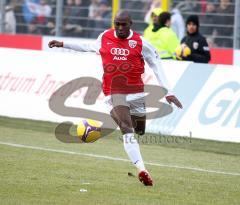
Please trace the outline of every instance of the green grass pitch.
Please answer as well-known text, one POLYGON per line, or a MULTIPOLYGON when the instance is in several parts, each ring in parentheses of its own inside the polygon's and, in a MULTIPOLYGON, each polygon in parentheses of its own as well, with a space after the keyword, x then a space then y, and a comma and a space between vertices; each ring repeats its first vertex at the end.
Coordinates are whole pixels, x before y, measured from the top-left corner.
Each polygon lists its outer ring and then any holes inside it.
POLYGON ((240 144, 234 143, 227 143, 195 139, 181 144, 171 143, 149 144, 140 144, 144 161, 154 180, 154 187, 144 187, 135 176, 128 176, 128 171, 136 175, 135 169, 127 159, 122 143, 119 139, 119 131, 90 144, 66 144, 57 140, 54 135, 55 123, 0 117, 0 205, 7 205, 49 204, 64 205, 147 205, 188 205, 192 204, 213 205, 240 205, 240 144))

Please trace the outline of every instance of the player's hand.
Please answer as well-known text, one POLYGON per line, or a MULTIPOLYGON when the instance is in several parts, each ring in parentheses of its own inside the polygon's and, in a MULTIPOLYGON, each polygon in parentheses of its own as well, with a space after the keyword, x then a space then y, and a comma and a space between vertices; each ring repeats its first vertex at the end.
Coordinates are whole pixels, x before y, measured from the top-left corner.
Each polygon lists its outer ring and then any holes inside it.
POLYGON ((63 47, 63 42, 57 41, 58 40, 53 40, 48 43, 49 48, 58 47, 63 47))
POLYGON ((168 103, 171 104, 172 103, 176 105, 177 107, 182 109, 183 107, 181 103, 178 99, 176 99, 178 98, 173 95, 170 95, 165 97, 168 103))

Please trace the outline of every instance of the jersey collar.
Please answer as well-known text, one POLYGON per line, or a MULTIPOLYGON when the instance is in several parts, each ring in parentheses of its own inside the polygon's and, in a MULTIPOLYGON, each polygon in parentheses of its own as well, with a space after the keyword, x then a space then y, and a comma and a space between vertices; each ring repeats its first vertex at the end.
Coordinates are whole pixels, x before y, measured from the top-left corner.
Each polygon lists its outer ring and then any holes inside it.
MULTIPOLYGON (((125 39, 129 39, 132 38, 133 34, 133 32, 130 28, 130 33, 128 37, 125 39)), ((117 38, 118 38, 116 34, 116 31, 114 29, 114 37, 117 38)))

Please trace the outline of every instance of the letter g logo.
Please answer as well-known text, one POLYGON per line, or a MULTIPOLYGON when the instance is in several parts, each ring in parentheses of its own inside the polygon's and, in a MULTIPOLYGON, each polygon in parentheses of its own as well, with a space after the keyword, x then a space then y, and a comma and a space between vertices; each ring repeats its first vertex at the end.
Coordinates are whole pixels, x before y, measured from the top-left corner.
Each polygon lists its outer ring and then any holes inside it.
MULTIPOLYGON (((226 92, 227 90, 232 97, 233 97, 240 88, 240 84, 237 82, 233 81, 224 84, 215 90, 209 97, 204 104, 200 111, 199 115, 199 119, 200 123, 205 124, 211 124, 216 122, 220 120, 223 116, 231 104, 232 103, 232 99, 228 97, 226 97, 226 92), (215 103, 215 99, 218 99, 219 97, 223 98, 215 103), (212 109, 213 110, 215 111, 213 113, 212 109)), ((228 120, 223 122, 223 125, 225 125, 229 119, 228 120)), ((239 110, 238 103, 236 109, 237 110, 239 110)), ((230 116, 234 115, 232 113, 230 116)))

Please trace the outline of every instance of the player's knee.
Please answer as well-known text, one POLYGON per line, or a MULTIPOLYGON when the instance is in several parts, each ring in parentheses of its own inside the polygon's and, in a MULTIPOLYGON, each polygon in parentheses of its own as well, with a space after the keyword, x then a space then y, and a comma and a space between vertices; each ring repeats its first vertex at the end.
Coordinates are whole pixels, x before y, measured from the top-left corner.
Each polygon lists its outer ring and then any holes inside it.
POLYGON ((133 133, 134 131, 131 125, 123 123, 120 123, 119 127, 122 133, 124 134, 129 133, 133 133))

